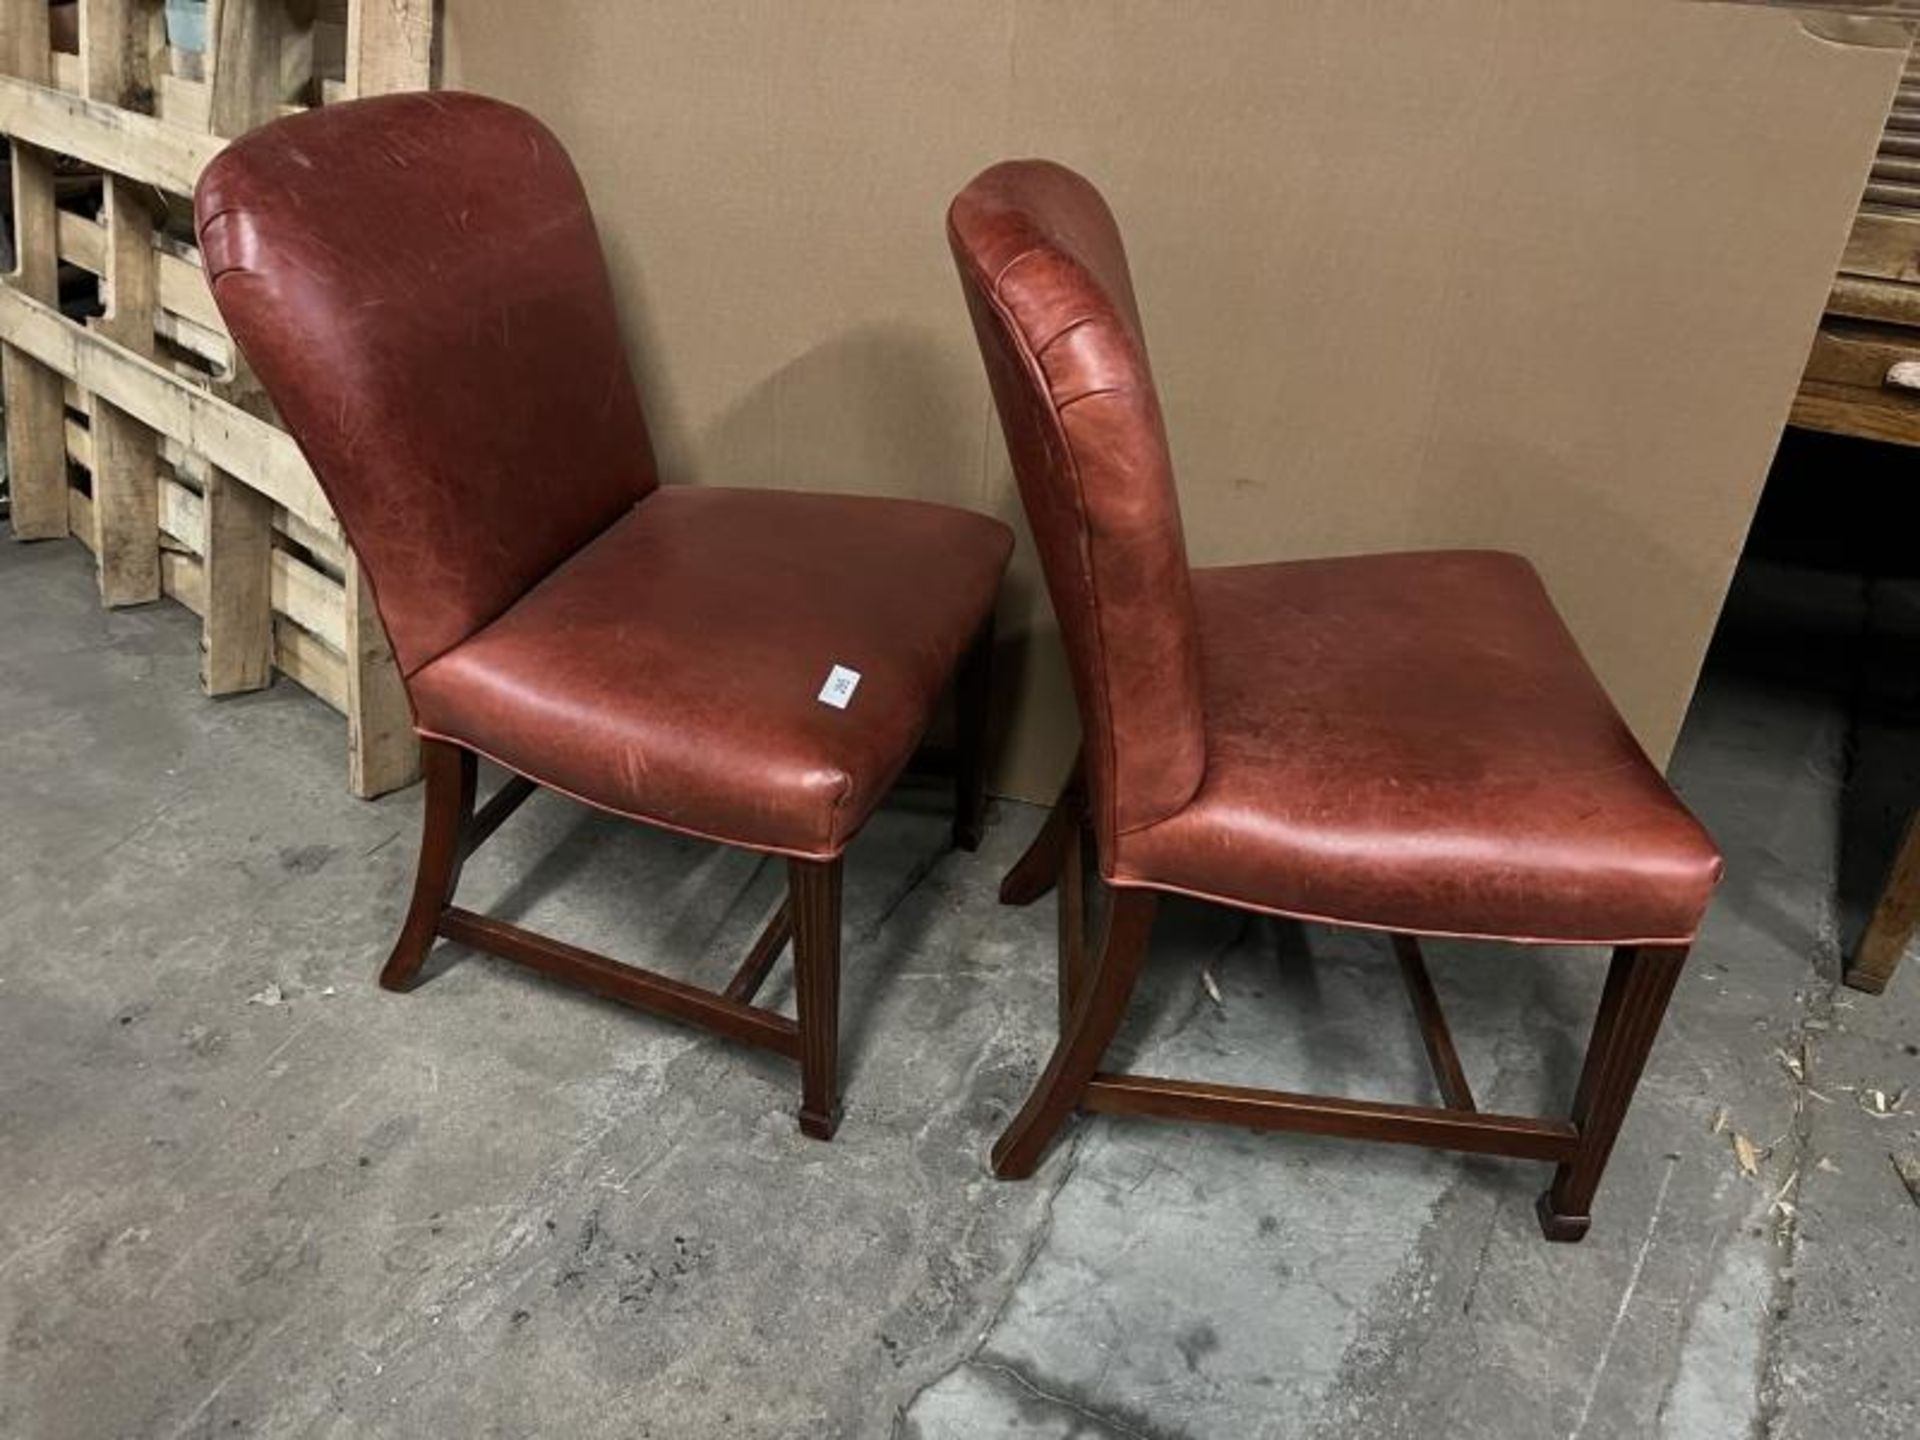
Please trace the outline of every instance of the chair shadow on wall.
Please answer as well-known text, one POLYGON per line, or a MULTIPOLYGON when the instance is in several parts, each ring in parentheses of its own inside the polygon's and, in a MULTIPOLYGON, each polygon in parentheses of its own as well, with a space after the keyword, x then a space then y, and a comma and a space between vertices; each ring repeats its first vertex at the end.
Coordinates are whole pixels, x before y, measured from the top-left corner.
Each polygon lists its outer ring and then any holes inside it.
POLYGON ((1011 523, 1020 513, 1015 495, 987 496, 988 458, 998 458, 1000 444, 971 352, 942 344, 937 332, 902 322, 873 321, 826 339, 760 379, 691 437, 695 453, 741 467, 737 473, 715 471, 712 460, 701 459, 690 477, 663 470, 667 482, 694 477, 706 483, 889 495, 988 511, 1011 523))

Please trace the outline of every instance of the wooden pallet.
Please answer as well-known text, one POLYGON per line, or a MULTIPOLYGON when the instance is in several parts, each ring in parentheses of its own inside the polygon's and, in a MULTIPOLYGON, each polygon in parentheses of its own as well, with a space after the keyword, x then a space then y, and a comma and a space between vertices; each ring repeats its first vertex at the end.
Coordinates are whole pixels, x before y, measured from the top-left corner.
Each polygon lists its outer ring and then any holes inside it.
POLYGON ((427 87, 431 80, 433 0, 212 0, 201 64, 166 47, 161 0, 81 0, 79 53, 53 50, 47 0, 0 0, 0 132, 12 140, 15 268, 0 286, 0 341, 14 537, 74 537, 95 553, 103 603, 129 606, 171 596, 203 617, 201 684, 211 696, 259 690, 281 672, 348 716, 350 788, 369 798, 409 783, 418 776, 418 751, 399 677, 363 579, 312 473, 239 357, 208 291, 188 224, 193 183, 229 138, 284 112, 351 96, 427 87), (100 313, 80 322, 61 312, 62 275, 70 295, 97 280, 100 313))

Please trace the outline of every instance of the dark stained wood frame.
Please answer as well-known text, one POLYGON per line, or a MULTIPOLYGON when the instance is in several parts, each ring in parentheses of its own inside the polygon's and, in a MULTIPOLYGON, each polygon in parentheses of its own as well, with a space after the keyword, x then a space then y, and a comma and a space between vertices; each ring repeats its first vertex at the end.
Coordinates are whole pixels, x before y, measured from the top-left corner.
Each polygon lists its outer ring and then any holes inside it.
MULTIPOLYGON (((398 993, 412 990, 435 939, 444 938, 522 965, 623 1004, 701 1027, 800 1061, 802 1076, 801 1131, 820 1140, 831 1139, 840 1118, 837 1078, 842 875, 842 859, 787 859, 788 892, 726 986, 716 993, 452 904, 464 863, 538 787, 536 781, 514 774, 476 811, 477 757, 453 742, 422 738, 425 789, 423 835, 413 895, 400 935, 378 978, 381 987, 398 993), (789 943, 794 953, 796 1020, 751 1003, 789 943)), ((970 851, 979 845, 985 816, 984 745, 994 627, 989 616, 957 669, 954 686, 957 726, 954 844, 970 851)))
POLYGON ((1867 928, 1844 970, 1843 980, 1849 987, 1876 995, 1884 992, 1920 924, 1920 815, 1909 818, 1899 850, 1867 928))
POLYGON ((1248 1088, 1099 1070, 1144 966, 1159 896, 1152 889, 1113 888, 1097 953, 1088 950, 1085 886, 1086 824, 1083 774, 1078 764, 1040 832, 1000 887, 1002 903, 1025 905, 1059 886, 1061 1035, 1044 1073, 992 1151, 993 1171, 1003 1180, 1029 1177, 1061 1127, 1076 1107, 1092 1112, 1215 1122, 1257 1129, 1341 1136, 1551 1162, 1558 1167, 1536 1210, 1548 1240, 1576 1242, 1588 1232, 1593 1200, 1687 952, 1680 946, 1616 947, 1569 1118, 1556 1120, 1478 1111, 1420 948, 1413 935, 1393 935, 1394 950, 1444 1106, 1406 1105, 1248 1088))

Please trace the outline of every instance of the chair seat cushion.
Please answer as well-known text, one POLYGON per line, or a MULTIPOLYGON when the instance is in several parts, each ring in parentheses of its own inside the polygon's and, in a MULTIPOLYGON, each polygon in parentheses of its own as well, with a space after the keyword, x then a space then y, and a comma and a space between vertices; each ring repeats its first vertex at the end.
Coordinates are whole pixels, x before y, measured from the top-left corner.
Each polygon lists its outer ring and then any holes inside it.
POLYGON ((550 788, 633 818, 755 849, 811 857, 837 855, 906 764, 950 675, 989 612, 1012 544, 1009 530, 995 520, 942 506, 892 499, 670 486, 647 497, 482 630, 415 672, 409 683, 420 733, 465 745, 550 788), (818 699, 835 665, 861 675, 844 709, 818 699))
POLYGON ((1194 799, 1169 818, 1120 837, 1110 878, 1292 916, 1407 932, 1564 943, 1683 943, 1692 937, 1722 866, 1716 849, 1633 739, 1525 559, 1495 552, 1430 552, 1198 570, 1192 577, 1203 655, 1207 769, 1194 799))

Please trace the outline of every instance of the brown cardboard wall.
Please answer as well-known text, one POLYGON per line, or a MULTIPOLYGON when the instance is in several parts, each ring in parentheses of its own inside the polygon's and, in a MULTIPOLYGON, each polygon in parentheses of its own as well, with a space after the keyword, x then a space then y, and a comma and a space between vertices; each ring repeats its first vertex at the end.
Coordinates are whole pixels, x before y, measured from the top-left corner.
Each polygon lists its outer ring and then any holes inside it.
MULTIPOLYGON (((1126 231, 1178 460, 1190 547, 1198 563, 1424 546, 1497 545, 1532 557, 1639 735, 1657 757, 1670 748, 1788 405, 1898 72, 1906 34, 1887 22, 1809 28, 1785 10, 1661 0, 1446 0, 1121 4, 1119 0, 655 1, 632 8, 570 0, 446 0, 445 81, 526 104, 572 148, 596 206, 668 479, 893 493, 951 501, 1016 519, 1018 509, 941 229, 950 194, 990 161, 1043 154, 1080 168, 1104 188, 1126 231)), ((1001 788, 1039 799, 1062 775, 1077 729, 1044 598, 1024 545, 1003 614, 1015 708, 1001 788)))

